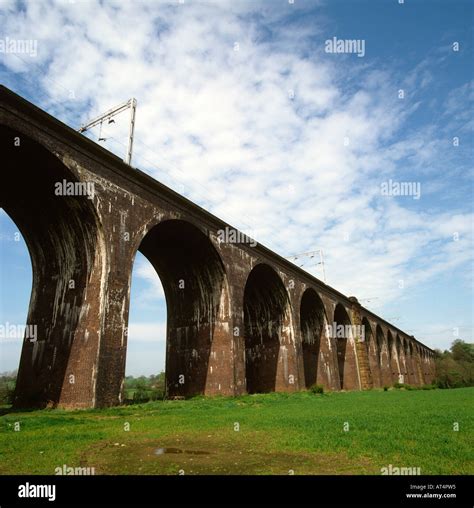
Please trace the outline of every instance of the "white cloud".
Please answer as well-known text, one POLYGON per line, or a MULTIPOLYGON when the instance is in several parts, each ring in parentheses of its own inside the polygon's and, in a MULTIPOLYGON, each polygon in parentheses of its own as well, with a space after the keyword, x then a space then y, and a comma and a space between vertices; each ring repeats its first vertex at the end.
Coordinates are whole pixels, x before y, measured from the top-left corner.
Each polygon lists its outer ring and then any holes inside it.
POLYGON ((138 297, 140 301, 157 300, 165 300, 164 291, 160 279, 156 271, 149 261, 141 255, 135 262, 134 271, 134 275, 135 275, 146 283, 147 289, 141 291, 138 297))
POLYGON ((144 323, 133 322, 129 323, 128 334, 128 342, 166 342, 166 323, 162 322, 144 323))

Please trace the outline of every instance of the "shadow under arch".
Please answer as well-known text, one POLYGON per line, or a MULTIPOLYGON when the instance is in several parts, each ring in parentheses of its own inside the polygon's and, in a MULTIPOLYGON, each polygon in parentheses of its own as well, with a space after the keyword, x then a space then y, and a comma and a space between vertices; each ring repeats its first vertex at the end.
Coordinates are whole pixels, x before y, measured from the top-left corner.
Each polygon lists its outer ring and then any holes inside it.
POLYGON ((307 288, 302 295, 300 307, 300 322, 302 342, 303 359, 305 382, 306 389, 317 383, 318 377, 319 357, 321 346, 321 338, 327 321, 323 303, 317 292, 311 288, 307 288))
POLYGON ((415 354, 413 358, 414 363, 415 363, 414 367, 416 370, 418 377, 418 381, 420 385, 425 384, 424 376, 423 372, 422 351, 421 347, 417 344, 415 344, 414 349, 415 354))
POLYGON ((382 328, 379 324, 377 324, 376 329, 376 340, 378 356, 378 363, 380 368, 382 369, 383 363, 382 354, 383 356, 384 342, 384 336, 382 328))
POLYGON ((380 379, 381 385, 389 385, 392 383, 391 364, 391 356, 389 351, 388 342, 386 344, 384 333, 382 328, 380 324, 377 324, 376 331, 376 338, 378 353, 378 362, 380 373, 380 379), (386 362, 384 353, 385 351, 385 345, 387 353, 386 362))
POLYGON ((393 336, 390 330, 387 330, 387 341, 388 355, 390 371, 391 381, 394 382, 398 382, 398 359, 397 355, 396 346, 393 336))
POLYGON ((228 318, 229 308, 228 285, 224 266, 218 253, 211 241, 198 227, 187 221, 179 219, 169 219, 154 225, 142 239, 138 249, 150 262, 160 278, 165 295, 167 310, 166 387, 168 396, 190 396, 219 391, 210 386, 209 373, 209 363, 212 346, 217 334, 223 336, 224 331, 217 326, 228 318))
POLYGON ((373 334, 372 332, 372 328, 367 318, 367 317, 364 316, 361 323, 364 328, 364 335, 366 351, 370 359, 370 353, 374 346, 373 342, 374 342, 373 334))
POLYGON ((406 378, 407 378, 405 382, 412 384, 418 384, 417 373, 414 367, 413 348, 410 340, 405 338, 404 343, 405 368, 406 372, 406 378))
POLYGON ((404 349, 404 347, 402 339, 399 334, 396 334, 395 338, 396 348, 397 354, 399 358, 402 353, 403 353, 404 349))
POLYGON ((370 372, 370 377, 372 382, 372 386, 378 386, 381 384, 380 377, 380 370, 378 358, 378 345, 373 333, 372 328, 368 319, 364 316, 361 323, 363 327, 365 339, 365 344, 370 372))
POLYGON ((336 327, 336 343, 338 364, 340 387, 342 389, 357 389, 357 383, 356 378, 357 376, 357 367, 354 365, 355 361, 355 351, 350 351, 349 347, 350 339, 352 338, 351 323, 348 313, 342 304, 338 303, 335 308, 333 321, 336 327))
POLYGON ((391 333, 389 329, 387 332, 387 342, 388 356, 389 362, 391 362, 393 357, 393 347, 394 343, 392 334, 391 333))
POLYGON ((244 292, 244 303, 245 363, 247 393, 262 393, 275 391, 278 384, 277 374, 279 357, 283 334, 283 328, 289 309, 289 299, 285 286, 277 273, 271 266, 262 263, 255 266, 248 276, 244 292))
POLYGON ((42 145, 22 133, 0 124, 0 138, 2 142, 2 172, 0 190, 0 205, 20 230, 27 246, 32 264, 32 288, 26 324, 36 327, 36 341, 25 336, 23 343, 14 398, 14 408, 39 408, 61 404, 79 407, 90 407, 94 399, 94 385, 91 372, 91 362, 84 364, 83 358, 96 358, 98 343, 98 322, 92 332, 89 319, 92 313, 85 312, 87 293, 100 290, 90 280, 93 269, 102 269, 104 259, 102 229, 92 201, 87 194, 64 195, 58 192, 58 182, 76 183, 80 180, 61 161, 58 157, 42 145), (74 384, 65 380, 66 374, 74 375, 74 384))

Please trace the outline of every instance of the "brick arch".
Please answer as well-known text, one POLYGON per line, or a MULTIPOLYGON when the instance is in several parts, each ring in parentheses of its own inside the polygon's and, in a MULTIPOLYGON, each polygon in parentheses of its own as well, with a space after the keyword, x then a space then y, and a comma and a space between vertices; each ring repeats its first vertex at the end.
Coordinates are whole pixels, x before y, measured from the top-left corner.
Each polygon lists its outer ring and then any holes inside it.
POLYGON ((374 334, 373 329, 367 317, 363 317, 362 322, 362 326, 364 327, 365 343, 366 350, 367 354, 368 364, 370 371, 372 386, 377 387, 382 385, 380 368, 379 359, 379 353, 378 346, 376 338, 376 334, 374 334))
POLYGON ((222 392, 222 384, 218 370, 211 365, 211 353, 219 354, 223 359, 231 354, 228 325, 230 308, 226 270, 221 258, 208 236, 192 223, 181 219, 168 219, 151 226, 141 241, 138 249, 149 261, 155 269, 163 285, 167 309, 166 383, 168 396, 190 396, 198 394, 212 394, 222 392))
POLYGON ((422 384, 422 378, 421 380, 418 364, 418 356, 416 346, 411 339, 407 339, 408 343, 409 353, 408 352, 410 373, 411 379, 411 383, 417 385, 422 384))
POLYGON ((409 383, 408 372, 406 349, 406 340, 401 336, 397 332, 396 336, 398 368, 398 377, 397 381, 403 382, 405 383, 409 383))
POLYGON ((326 337, 326 330, 328 323, 323 302, 317 292, 312 288, 307 288, 302 295, 300 305, 300 323, 302 343, 305 386, 308 388, 318 382, 326 381, 322 383, 327 385, 327 381, 321 369, 320 353, 326 337))
POLYGON ((410 348, 410 339, 405 337, 403 339, 403 351, 404 355, 405 373, 405 382, 409 384, 415 383, 412 358, 412 351, 410 348))
POLYGON ((380 374, 380 382, 381 386, 391 384, 391 378, 388 357, 388 353, 386 337, 384 334, 382 326, 380 324, 376 324, 375 335, 377 346, 377 361, 380 374))
POLYGON ((429 350, 425 348, 424 350, 423 373, 425 383, 430 383, 434 380, 434 376, 433 355, 432 354, 429 350))
POLYGON ((294 350, 291 346, 294 342, 291 327, 291 311, 289 297, 281 278, 273 267, 267 264, 260 263, 255 265, 249 274, 245 285, 243 306, 244 315, 245 359, 246 385, 248 393, 260 393, 276 391, 283 391, 295 389, 294 350))
POLYGON ((423 366, 422 349, 420 345, 421 344, 415 344, 415 352, 416 352, 415 356, 416 368, 418 375, 418 379, 421 384, 425 384, 425 378, 423 372, 423 366))
POLYGON ((418 383, 420 384, 424 384, 424 379, 422 367, 421 350, 420 346, 419 344, 415 342, 414 345, 414 353, 413 357, 414 367, 416 370, 418 383))
POLYGON ((218 242, 214 238, 210 231, 203 225, 197 221, 190 215, 180 212, 168 212, 151 214, 144 219, 139 221, 138 225, 131 233, 131 238, 129 242, 131 255, 135 256, 145 238, 154 228, 167 221, 180 221, 190 225, 195 230, 199 231, 202 235, 207 237, 215 250, 218 242))
POLYGON ((339 375, 340 388, 349 390, 361 388, 357 357, 355 346, 355 339, 351 330, 352 323, 348 313, 342 303, 337 303, 334 310, 333 322, 336 328, 336 334, 335 334, 339 375))
POLYGON ((396 338, 396 334, 393 334, 390 329, 387 332, 387 345, 389 360, 391 379, 392 382, 398 382, 399 378, 399 367, 397 349, 396 338))
POLYGON ((92 189, 75 187, 74 195, 65 195, 63 191, 69 192, 68 185, 84 184, 79 173, 66 165, 57 153, 51 151, 47 145, 5 125, 0 125, 0 139, 5 140, 0 189, 0 205, 14 222, 24 237, 32 263, 33 281, 27 323, 37 327, 37 341, 24 340, 22 350, 14 398, 14 406, 18 408, 56 406, 90 407, 95 402, 96 360, 99 350, 100 322, 98 297, 104 289, 102 281, 107 255, 101 221, 91 195, 79 193, 92 189), (19 146, 15 146, 15 140, 19 140, 19 146))

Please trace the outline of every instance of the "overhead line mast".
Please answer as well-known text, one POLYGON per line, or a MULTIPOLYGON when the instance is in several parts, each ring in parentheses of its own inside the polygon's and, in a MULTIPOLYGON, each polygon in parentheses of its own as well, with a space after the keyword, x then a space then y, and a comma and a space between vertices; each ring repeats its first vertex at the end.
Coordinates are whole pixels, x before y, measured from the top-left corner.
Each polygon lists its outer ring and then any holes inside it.
MULTIPOLYGON (((313 251, 302 253, 287 257, 286 259, 287 259, 295 263, 300 258, 305 257, 309 257, 310 259, 314 258, 316 254, 319 254, 320 261, 316 263, 315 262, 315 266, 321 265, 322 267, 323 280, 326 285, 326 278, 325 267, 324 262, 323 253, 322 249, 318 249, 313 251)), ((299 266, 302 267, 304 266, 304 263, 299 266)))
MULTIPOLYGON (((134 137, 135 119, 137 106, 137 102, 135 98, 131 98, 131 99, 111 109, 95 118, 86 124, 82 125, 78 130, 78 132, 82 133, 93 127, 98 125, 102 126, 103 120, 108 120, 108 123, 114 123, 113 117, 129 108, 131 112, 130 118, 129 133, 127 151, 124 161, 126 164, 131 165, 134 137)), ((100 141, 106 139, 99 137, 100 141)))

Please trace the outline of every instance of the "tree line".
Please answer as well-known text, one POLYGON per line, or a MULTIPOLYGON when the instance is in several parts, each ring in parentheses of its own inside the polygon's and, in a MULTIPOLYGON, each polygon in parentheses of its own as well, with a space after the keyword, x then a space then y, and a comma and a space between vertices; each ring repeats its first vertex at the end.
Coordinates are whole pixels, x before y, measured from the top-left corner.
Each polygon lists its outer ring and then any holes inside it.
POLYGON ((165 398, 165 372, 161 372, 156 375, 134 377, 132 376, 126 376, 122 395, 122 399, 126 404, 147 402, 153 400, 161 400, 165 398))
POLYGON ((442 351, 438 349, 435 350, 435 355, 436 375, 434 383, 439 388, 456 388, 461 387, 474 386, 474 344, 466 342, 460 339, 456 339, 452 344, 449 350, 442 351))

